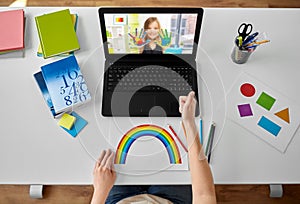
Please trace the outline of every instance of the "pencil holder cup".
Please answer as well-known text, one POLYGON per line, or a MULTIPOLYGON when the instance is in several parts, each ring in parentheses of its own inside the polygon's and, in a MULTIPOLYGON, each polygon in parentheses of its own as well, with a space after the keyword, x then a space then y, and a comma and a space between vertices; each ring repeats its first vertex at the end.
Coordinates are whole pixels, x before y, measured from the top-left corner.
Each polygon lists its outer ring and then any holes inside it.
POLYGON ((232 51, 231 56, 232 61, 238 64, 242 64, 246 63, 248 59, 253 51, 244 50, 240 49, 235 43, 235 45, 232 51))

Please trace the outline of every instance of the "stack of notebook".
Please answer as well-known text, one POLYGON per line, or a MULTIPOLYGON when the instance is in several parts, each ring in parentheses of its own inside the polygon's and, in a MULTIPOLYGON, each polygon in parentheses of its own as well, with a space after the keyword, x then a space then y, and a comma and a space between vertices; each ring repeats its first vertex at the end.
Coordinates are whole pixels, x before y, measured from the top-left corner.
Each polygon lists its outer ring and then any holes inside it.
POLYGON ((76 106, 81 105, 91 100, 91 96, 88 89, 75 56, 73 55, 68 57, 45 65, 41 67, 41 71, 34 74, 34 77, 43 95, 45 101, 51 112, 54 117, 59 117, 63 113, 73 110, 76 106))
POLYGON ((36 24, 40 41, 40 48, 38 51, 38 55, 42 56, 45 58, 47 58, 59 55, 68 54, 76 50, 80 49, 80 47, 76 34, 77 15, 71 15, 69 9, 65 9, 67 10, 63 10, 47 14, 35 17, 36 24))
POLYGON ((25 46, 24 44, 24 40, 25 22, 24 11, 21 9, 17 10, 4 11, 0 12, 0 54, 4 54, 13 53, 16 51, 20 51, 20 52, 23 56, 23 51, 25 46))

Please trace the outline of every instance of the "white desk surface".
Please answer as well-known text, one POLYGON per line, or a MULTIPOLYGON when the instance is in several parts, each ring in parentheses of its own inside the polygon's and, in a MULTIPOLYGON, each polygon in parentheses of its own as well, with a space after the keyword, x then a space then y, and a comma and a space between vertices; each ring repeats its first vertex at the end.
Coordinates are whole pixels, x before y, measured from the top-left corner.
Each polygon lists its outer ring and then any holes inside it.
MULTIPOLYGON (((222 100, 236 78, 240 73, 245 72, 255 76, 279 92, 283 93, 296 102, 300 101, 300 95, 298 89, 300 85, 300 72, 299 65, 300 53, 297 49, 300 44, 300 30, 299 26, 300 9, 243 9, 205 8, 200 38, 198 59, 199 85, 202 113, 204 120, 204 132, 206 137, 210 123, 213 119, 217 124, 215 144, 213 150, 211 166, 216 184, 273 183, 300 183, 300 166, 299 162, 300 148, 300 131, 296 133, 285 153, 281 153, 226 117, 226 103, 222 100), (271 39, 271 43, 262 46, 254 52, 247 63, 243 65, 234 64, 230 58, 234 38, 237 34, 237 27, 243 22, 251 22, 254 26, 254 30, 265 31, 271 39)), ((99 114, 101 97, 102 84, 101 77, 103 73, 103 56, 100 47, 101 42, 97 8, 86 8, 70 7, 71 12, 79 14, 78 29, 78 36, 81 48, 76 55, 90 90, 94 95, 92 102, 75 110, 89 122, 87 126, 76 139, 69 136, 57 125, 46 106, 34 80, 33 75, 43 65, 59 58, 44 59, 36 56, 38 40, 34 17, 46 13, 62 9, 53 7, 45 8, 33 7, 25 8, 26 22, 26 43, 25 58, 16 58, 0 59, 0 88, 1 98, 0 119, 1 123, 0 134, 0 184, 91 184, 95 159, 103 148, 109 147, 103 136, 110 125, 124 121, 129 118, 104 118, 99 114)), ((163 184, 190 183, 190 175, 188 171, 166 172, 168 171, 140 176, 119 174, 117 178, 117 184, 163 184)), ((151 118, 157 122, 178 124, 180 118, 151 118)), ((4 7, 0 10, 9 9, 4 7)))

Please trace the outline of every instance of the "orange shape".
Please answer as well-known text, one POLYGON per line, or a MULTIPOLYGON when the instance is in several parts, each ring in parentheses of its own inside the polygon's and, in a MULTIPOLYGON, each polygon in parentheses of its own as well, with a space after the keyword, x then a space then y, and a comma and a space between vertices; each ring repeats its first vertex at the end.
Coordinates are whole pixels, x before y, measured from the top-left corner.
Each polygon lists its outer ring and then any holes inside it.
POLYGON ((285 109, 280 111, 274 114, 277 116, 288 123, 290 123, 289 114, 289 109, 287 108, 285 109))

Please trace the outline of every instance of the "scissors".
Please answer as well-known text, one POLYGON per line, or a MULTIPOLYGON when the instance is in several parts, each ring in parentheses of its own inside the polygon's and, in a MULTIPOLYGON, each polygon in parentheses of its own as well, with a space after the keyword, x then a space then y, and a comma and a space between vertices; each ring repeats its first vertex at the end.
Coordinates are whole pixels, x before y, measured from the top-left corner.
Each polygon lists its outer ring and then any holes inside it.
POLYGON ((252 28, 253 28, 252 24, 249 24, 243 23, 239 26, 238 31, 239 36, 243 37, 242 38, 243 41, 246 37, 247 36, 252 32, 252 28))

